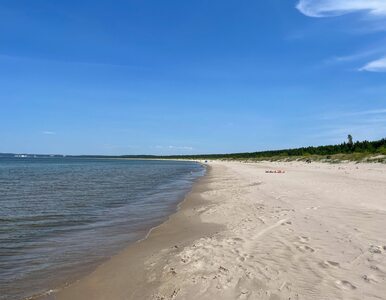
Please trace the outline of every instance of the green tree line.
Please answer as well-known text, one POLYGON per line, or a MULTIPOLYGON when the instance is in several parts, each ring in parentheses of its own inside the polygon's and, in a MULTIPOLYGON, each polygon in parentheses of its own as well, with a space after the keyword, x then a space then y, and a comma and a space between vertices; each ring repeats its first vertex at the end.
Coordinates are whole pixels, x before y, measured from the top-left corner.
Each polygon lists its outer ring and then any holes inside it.
POLYGON ((284 157, 291 157, 296 156, 303 157, 315 155, 322 156, 329 156, 339 154, 350 154, 359 153, 372 155, 373 154, 379 154, 386 155, 386 138, 375 141, 361 141, 353 142, 351 136, 349 136, 348 141, 337 145, 313 146, 289 149, 242 153, 219 154, 195 155, 187 155, 167 156, 167 158, 206 159, 218 159, 222 158, 231 159, 243 159, 266 158, 281 156, 284 157))

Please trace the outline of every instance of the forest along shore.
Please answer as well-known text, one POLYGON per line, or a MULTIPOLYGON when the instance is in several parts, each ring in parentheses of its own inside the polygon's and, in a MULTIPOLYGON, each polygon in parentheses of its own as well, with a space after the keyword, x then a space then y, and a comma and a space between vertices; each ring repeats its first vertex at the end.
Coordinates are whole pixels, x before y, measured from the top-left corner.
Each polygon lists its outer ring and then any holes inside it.
POLYGON ((130 247, 100 267, 92 274, 55 295, 55 299, 272 299, 382 299, 386 297, 386 237, 384 233, 386 226, 386 165, 345 163, 341 164, 304 163, 298 162, 257 163, 219 162, 209 162, 210 169, 207 176, 199 182, 183 204, 180 211, 151 233, 147 239, 130 247), (279 173, 268 173, 275 170, 283 171, 279 173))

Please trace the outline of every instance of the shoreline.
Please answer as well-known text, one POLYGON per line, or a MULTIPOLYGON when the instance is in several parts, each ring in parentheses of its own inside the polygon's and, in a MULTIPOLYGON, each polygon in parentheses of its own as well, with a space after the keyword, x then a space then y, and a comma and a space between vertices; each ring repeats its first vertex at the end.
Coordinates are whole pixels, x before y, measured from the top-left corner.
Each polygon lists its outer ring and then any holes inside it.
POLYGON ((70 300, 93 299, 97 300, 144 299, 268 299, 378 299, 386 297, 386 239, 384 232, 386 221, 386 165, 345 163, 337 165, 318 163, 307 164, 303 162, 272 162, 250 163, 211 161, 206 175, 200 179, 181 204, 181 208, 164 223, 152 230, 147 239, 130 246, 96 269, 93 273, 46 299, 70 300), (271 174, 266 170, 285 170, 285 173, 271 174))
MULTIPOLYGON (((150 229, 145 237, 134 242, 96 267, 92 272, 81 277, 70 284, 66 284, 42 295, 26 299, 44 300, 61 299, 109 299, 110 294, 103 295, 98 286, 98 292, 94 289, 93 282, 98 279, 101 274, 110 271, 115 273, 116 264, 125 261, 125 265, 130 267, 130 270, 124 272, 127 277, 135 276, 137 278, 134 282, 126 283, 126 288, 131 294, 130 298, 125 299, 144 299, 142 295, 138 298, 137 293, 143 294, 145 286, 143 278, 147 276, 146 272, 139 264, 158 251, 161 251, 168 244, 172 250, 178 251, 180 247, 202 236, 221 230, 221 228, 213 224, 203 224, 195 214, 194 211, 201 207, 205 202, 200 195, 202 191, 207 189, 208 182, 210 181, 211 167, 201 162, 197 162, 205 168, 205 174, 197 179, 193 184, 192 188, 178 204, 175 211, 163 222, 157 226, 150 229)), ((146 284, 146 289, 150 288, 146 284)))
POLYGON ((199 175, 195 175, 193 180, 188 179, 190 183, 182 193, 170 204, 167 212, 160 221, 149 223, 149 222, 141 227, 137 227, 135 232, 138 233, 137 238, 130 241, 120 247, 115 251, 110 253, 101 259, 87 264, 82 264, 80 259, 79 264, 83 266, 71 271, 70 276, 65 277, 63 276, 59 276, 47 284, 45 288, 40 291, 31 294, 18 299, 30 300, 49 299, 55 298, 57 293, 64 289, 69 287, 91 274, 99 267, 109 261, 114 257, 120 254, 128 248, 147 239, 152 232, 154 230, 169 220, 170 217, 178 212, 186 198, 193 190, 196 185, 207 174, 208 168, 206 165, 200 162, 195 162, 196 165, 200 167, 199 175))

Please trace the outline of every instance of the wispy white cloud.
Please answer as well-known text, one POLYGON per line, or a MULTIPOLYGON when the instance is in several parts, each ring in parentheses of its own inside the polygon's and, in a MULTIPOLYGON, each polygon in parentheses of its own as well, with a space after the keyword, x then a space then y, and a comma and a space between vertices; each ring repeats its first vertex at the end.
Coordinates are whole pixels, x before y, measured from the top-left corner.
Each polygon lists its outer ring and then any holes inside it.
POLYGON ((42 134, 47 135, 56 135, 56 132, 50 131, 43 131, 42 134))
POLYGON ((386 114, 386 108, 384 109, 377 109, 361 111, 351 113, 351 115, 373 115, 382 114, 386 114))
POLYGON ((350 117, 361 116, 367 117, 366 116, 382 115, 386 114, 386 108, 380 108, 378 109, 367 110, 359 111, 339 112, 331 114, 332 113, 328 113, 321 116, 320 119, 325 120, 329 120, 346 118, 350 117))
POLYGON ((336 56, 328 59, 323 62, 327 65, 331 65, 343 63, 355 62, 365 64, 361 67, 352 68, 352 70, 360 71, 377 72, 386 72, 386 56, 381 58, 376 59, 375 55, 378 54, 378 56, 385 53, 386 49, 382 48, 377 49, 372 50, 345 56, 336 56), (365 63, 365 61, 370 59, 374 59, 372 61, 365 63))
POLYGON ((357 61, 362 60, 368 60, 368 59, 386 52, 386 47, 381 46, 383 47, 373 47, 372 49, 359 52, 352 54, 341 56, 335 56, 326 60, 326 63, 341 63, 357 61))
POLYGON ((376 109, 361 110, 341 111, 327 112, 317 117, 320 121, 313 128, 312 126, 308 129, 311 132, 310 137, 318 143, 322 141, 327 144, 339 143, 345 140, 348 134, 352 134, 355 140, 374 140, 386 137, 385 136, 386 128, 386 108, 374 108, 376 109))
POLYGON ((376 60, 370 62, 366 64, 366 65, 359 69, 360 71, 379 72, 386 72, 386 57, 383 57, 383 58, 376 60))
POLYGON ((314 132, 309 136, 319 143, 322 141, 326 144, 335 144, 340 143, 346 140, 348 134, 351 134, 354 138, 354 140, 375 140, 380 139, 385 137, 386 123, 384 122, 377 122, 376 124, 372 123, 364 123, 360 124, 350 123, 333 124, 329 126, 326 126, 317 128, 313 128, 314 132))
MULTIPOLYGON (((367 16, 366 20, 376 20, 376 22, 369 22, 379 25, 371 28, 374 30, 386 30, 386 0, 299 0, 299 1, 296 7, 300 12, 307 16, 320 18, 325 17, 332 17, 352 13, 358 13, 360 12, 367 16)), ((335 57, 327 62, 344 62, 353 61, 366 58, 379 52, 380 48, 367 51, 368 52, 359 53, 342 57, 335 57)), ((380 72, 386 72, 386 57, 371 61, 357 70, 361 71, 380 72)))
POLYGON ((338 16, 343 15, 349 13, 358 12, 362 12, 366 13, 371 16, 377 16, 386 17, 386 0, 300 0, 296 6, 299 11, 308 16, 313 17, 321 17, 338 16))

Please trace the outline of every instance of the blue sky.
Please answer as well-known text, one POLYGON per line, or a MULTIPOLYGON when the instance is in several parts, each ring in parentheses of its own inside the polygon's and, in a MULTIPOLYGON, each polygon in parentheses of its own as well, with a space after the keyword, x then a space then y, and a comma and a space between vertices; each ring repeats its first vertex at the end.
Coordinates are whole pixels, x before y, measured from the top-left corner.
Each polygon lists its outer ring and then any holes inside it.
POLYGON ((386 136, 386 2, 382 0, 277 0, 262 1, 240 0, 131 0, 97 1, 1 0, 0 6, 0 152, 56 153, 71 154, 171 154, 240 152, 343 142, 349 132, 357 139, 378 139, 386 136))

